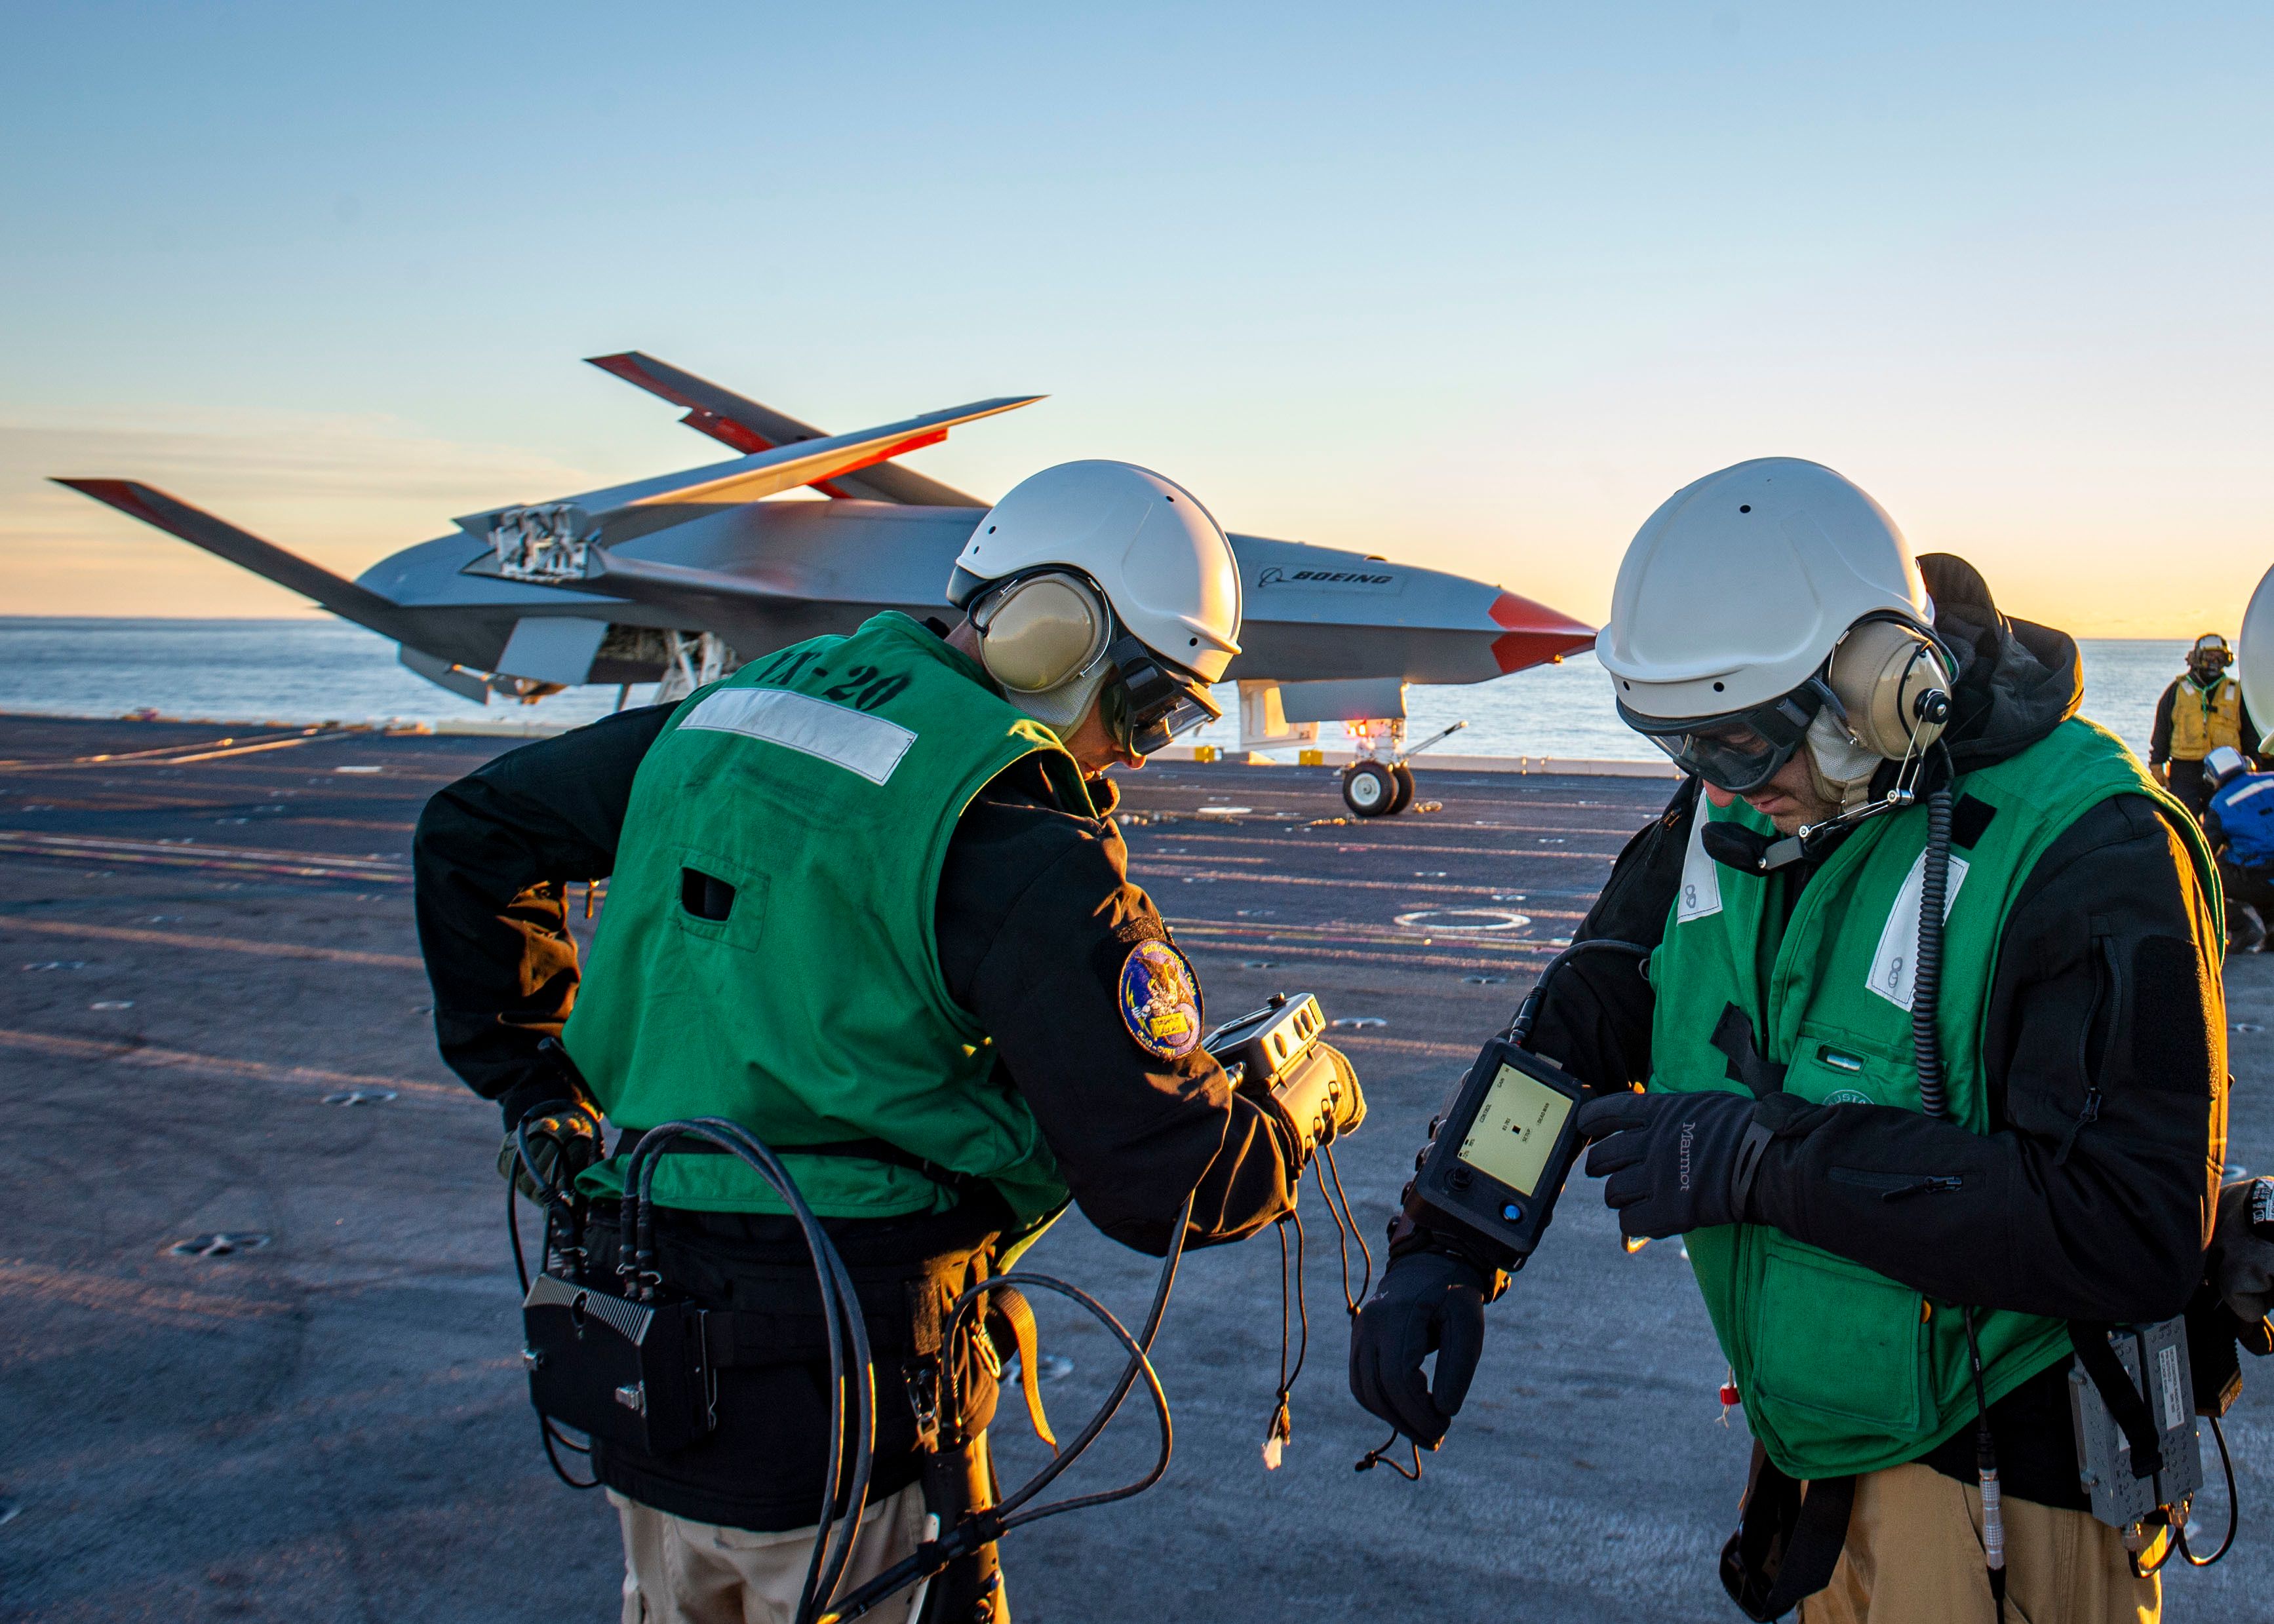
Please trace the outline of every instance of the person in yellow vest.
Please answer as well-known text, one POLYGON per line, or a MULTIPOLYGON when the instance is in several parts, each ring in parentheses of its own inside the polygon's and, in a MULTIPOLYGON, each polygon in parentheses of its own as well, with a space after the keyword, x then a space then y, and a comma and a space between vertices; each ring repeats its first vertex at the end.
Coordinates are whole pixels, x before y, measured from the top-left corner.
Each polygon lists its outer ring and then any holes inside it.
MULTIPOLYGON (((1947 554, 1916 560, 1894 523, 1862 490, 1823 466, 1780 457, 1737 464, 1683 488, 1650 517, 1626 553, 1598 651, 1623 718, 1684 770, 1668 808, 1630 841, 1565 958, 1547 974, 1527 1044, 1589 1085, 1587 1163, 1629 1237, 1683 1236, 1757 1449, 1741 1528, 1722 1557, 1723 1584, 1755 1619, 1798 1606, 1806 1624, 2112 1624, 2155 1618, 2159 1582, 2135 1575, 2120 1530, 2095 1521, 2080 1485, 2069 1414, 2070 1327, 2177 1316, 2202 1279, 2223 1157, 2226 1081, 2218 884, 2199 828, 2113 735, 2082 718, 2078 648, 2064 633, 2002 616, 1978 573, 1947 554), (1985 1562, 1983 1462, 2002 1485, 2003 1568, 1985 1562), (1943 929, 1921 931, 1936 886, 1943 929)), ((1350 1377, 1359 1402, 1422 1445, 1437 1447, 1477 1372, 1487 1305, 1509 1289, 1514 1254, 1407 1188, 1384 1281, 1354 1327, 1350 1377)))
MULTIPOLYGON (((504 1114, 506 1175, 569 1181, 586 1210, 578 1278, 614 1290, 624 1165, 644 1132, 677 1117, 726 1116, 778 1152, 858 1286, 876 1370, 874 1479, 840 1600, 989 1499, 987 1429, 1005 1359, 985 1327, 944 1337, 942 1305, 999 1272, 1072 1202, 1113 1240, 1161 1256, 1189 1201, 1188 1245, 1239 1240, 1290 1214, 1307 1158, 1365 1113, 1349 1063, 1325 1045, 1295 1080, 1233 1079, 1203 1048, 1202 988, 1149 897, 1128 880, 1108 766, 1130 768, 1215 710, 1208 689, 1239 650, 1241 587, 1229 541, 1183 486, 1127 463, 1084 461, 1031 477, 980 519, 948 584, 959 624, 880 613, 853 633, 794 643, 687 696, 509 753, 436 794, 414 839, 418 917, 444 1059, 504 1114), (613 876, 587 964, 567 928, 565 880, 613 876), (570 1102, 618 1132, 613 1154, 570 1102)), ((625 1553, 624 1624, 730 1624, 819 1615, 801 1604, 829 1494, 833 1385, 811 1259, 784 1202, 733 1155, 668 1154, 655 1176, 654 1271, 702 1316, 710 1426, 689 1442, 651 1451, 594 1437, 589 1464, 619 1513, 625 1553)), ((870 1616, 999 1623, 1010 1616, 991 1543, 870 1616)))
POLYGON ((2233 748, 2247 756, 2257 755, 2261 737, 2247 709, 2240 681, 2226 673, 2233 659, 2224 636, 2215 633, 2200 636, 2188 652, 2187 671, 2166 688, 2157 702, 2151 734, 2150 763, 2174 795, 2201 817, 2212 787, 2204 781, 2203 760, 2214 748, 2233 748))

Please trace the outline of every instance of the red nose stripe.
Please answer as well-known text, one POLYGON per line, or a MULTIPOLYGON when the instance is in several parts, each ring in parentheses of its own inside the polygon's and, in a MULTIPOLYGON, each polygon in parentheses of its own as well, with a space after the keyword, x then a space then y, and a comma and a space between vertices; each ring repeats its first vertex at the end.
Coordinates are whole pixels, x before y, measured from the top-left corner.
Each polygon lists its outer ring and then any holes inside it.
POLYGON ((1595 635, 1594 630, 1547 606, 1503 590, 1488 608, 1489 618, 1509 630, 1493 643, 1491 651, 1502 674, 1510 673, 1592 647, 1595 635))

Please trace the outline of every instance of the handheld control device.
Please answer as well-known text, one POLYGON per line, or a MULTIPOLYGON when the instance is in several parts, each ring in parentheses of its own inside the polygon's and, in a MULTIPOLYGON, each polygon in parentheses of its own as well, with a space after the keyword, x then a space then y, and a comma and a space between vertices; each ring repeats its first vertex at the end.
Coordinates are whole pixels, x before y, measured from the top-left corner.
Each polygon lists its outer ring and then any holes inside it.
POLYGON ((1338 1121, 1346 1132, 1359 1124, 1347 1117, 1343 1068, 1321 1046, 1327 1024, 1316 997, 1310 993, 1274 994, 1266 1005, 1210 1033, 1202 1044, 1232 1076, 1235 1087, 1268 1092, 1285 1110, 1301 1139, 1306 1155, 1335 1138, 1338 1121))
POLYGON ((1524 1257, 1538 1246, 1581 1143, 1574 1126, 1578 1107, 1589 1096, 1581 1083, 1552 1063, 1503 1037, 1487 1044, 1419 1158, 1414 1190, 1424 1200, 1524 1257))

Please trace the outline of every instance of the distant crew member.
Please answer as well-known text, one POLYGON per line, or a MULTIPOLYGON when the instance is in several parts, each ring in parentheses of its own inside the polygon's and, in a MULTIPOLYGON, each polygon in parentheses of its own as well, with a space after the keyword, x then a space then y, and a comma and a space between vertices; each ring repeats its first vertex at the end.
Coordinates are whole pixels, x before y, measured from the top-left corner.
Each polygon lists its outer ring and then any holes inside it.
POLYGON ((2199 636, 2187 656, 2187 671, 2168 686, 2157 702, 2149 762, 2176 797, 2200 817, 2210 790, 2204 781, 2202 762, 2211 750, 2225 746, 2250 756, 2257 754, 2261 738, 2248 713, 2239 680, 2225 674, 2234 658, 2223 635, 2214 633, 2199 636))
MULTIPOLYGON (((1107 766, 1130 766, 1213 711, 1208 688, 1239 650, 1240 588, 1233 554, 1216 523, 1183 487, 1130 464, 1086 461, 1033 476, 984 515, 957 564, 948 598, 966 616, 953 628, 894 613, 780 650, 671 706, 633 711, 505 756, 434 796, 416 836, 417 906, 444 1058, 516 1128, 565 1087, 538 1043, 557 1034, 593 1104, 621 1134, 611 1155, 566 1112, 536 1118, 538 1145, 593 1202, 588 1268, 613 1281, 622 1160, 641 1132, 675 1117, 728 1116, 777 1149, 862 1285, 877 1380, 873 1505, 847 1591, 914 1551, 931 1511, 946 1524, 991 1492, 986 1436, 1001 1362, 984 1329, 943 1348, 938 1309, 1001 1268, 1074 1200, 1106 1236, 1159 1256, 1188 1197, 1191 1245, 1240 1239, 1290 1213, 1317 1124, 1227 1074, 1203 1049, 1201 985, 1147 894, 1128 880, 1107 766), (606 874, 612 885, 581 986, 562 882, 606 874)), ((626 1624, 719 1624, 791 1617, 807 1572, 830 1442, 831 1388, 808 1255, 780 1201, 731 1157, 687 1154, 658 1171, 657 1270, 698 1306, 758 1322, 715 1359, 716 1430, 661 1458, 594 1440, 591 1465, 621 1515, 626 1624)), ((991 1548, 931 1583, 924 1619, 1007 1620, 991 1548)), ((1339 1054, 1340 1104, 1318 1137, 1353 1128, 1364 1104, 1339 1054)))
MULTIPOLYGON (((1774 458, 1728 468, 1676 492, 1643 527, 1625 556, 1599 650, 1622 716, 1688 774, 1664 812, 1631 838, 1576 938, 1623 940, 1652 950, 1645 966, 1609 951, 1572 958, 1547 986, 1529 1044, 1600 1092, 1577 1119, 1629 1237, 1683 1237, 1757 1447, 1740 1530, 1722 1556, 1723 1583, 1755 1619, 1799 1605, 1806 1624, 1993 1620, 1997 1585, 2030 1624, 2141 1624, 2159 1612, 2158 1581, 2135 1575, 2120 1532, 2090 1515, 2071 1439, 2069 1322, 2157 1321, 2180 1313, 2203 1275, 2223 1156, 2226 1073, 2217 883, 2200 828, 2112 734, 2080 718, 2079 650, 2066 634, 2002 616, 1977 571, 1948 554, 1916 561, 1890 517, 1858 487, 1818 464, 1774 458), (1933 1021, 1917 1041, 1921 892, 1934 824, 1946 813, 1947 883, 1933 1021), (1985 1561, 1972 1342, 2003 1495, 2004 1568, 1993 1578, 1985 1561)), ((1353 1332, 1352 1390, 1364 1405, 1426 1446, 1441 1440, 1476 1371, 1486 1305, 1509 1289, 1511 1257, 1408 1192, 1385 1279, 1353 1332)))
POLYGON ((2206 756, 2203 770, 2211 790, 2203 817, 2206 837, 2218 861, 2226 898, 2230 951, 2263 951, 2267 937, 2266 920, 2274 916, 2274 772, 2249 771, 2240 752, 2221 746, 2206 756))

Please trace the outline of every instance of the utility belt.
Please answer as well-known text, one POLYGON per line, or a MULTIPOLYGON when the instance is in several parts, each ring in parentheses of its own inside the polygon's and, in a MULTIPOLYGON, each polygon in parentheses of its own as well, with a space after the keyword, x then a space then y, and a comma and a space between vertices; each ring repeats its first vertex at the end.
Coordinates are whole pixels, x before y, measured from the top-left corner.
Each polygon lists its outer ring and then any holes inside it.
MULTIPOLYGON (((579 1215, 569 1244, 548 1247, 546 1267, 532 1281, 524 1303, 525 1358, 534 1407, 554 1421, 642 1455, 666 1457, 716 1429, 719 1372, 825 1363, 831 1357, 831 1326, 811 1266, 706 1256, 700 1268, 672 1267, 711 1250, 698 1236, 668 1234, 650 1299, 634 1299, 622 1272, 613 1203, 598 1203, 579 1215), (707 1306, 729 1295, 763 1306, 707 1306)), ((872 1344, 880 1355, 897 1355, 910 1385, 920 1446, 939 1435, 939 1404, 956 1387, 950 1367, 966 1361, 943 1357, 945 1317, 957 1296, 993 1274, 994 1235, 918 1259, 847 1267, 872 1344)), ((975 1322, 971 1350, 990 1373, 1001 1366, 990 1337, 975 1322)))

